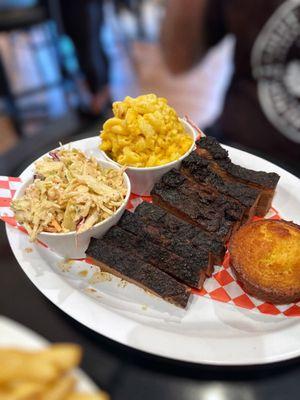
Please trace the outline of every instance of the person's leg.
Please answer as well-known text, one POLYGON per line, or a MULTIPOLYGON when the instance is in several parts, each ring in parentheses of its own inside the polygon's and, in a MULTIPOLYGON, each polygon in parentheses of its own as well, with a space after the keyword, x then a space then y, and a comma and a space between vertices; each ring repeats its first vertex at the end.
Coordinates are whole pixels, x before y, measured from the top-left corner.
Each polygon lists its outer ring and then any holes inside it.
POLYGON ((86 78, 90 90, 93 95, 91 107, 93 112, 100 112, 105 105, 109 98, 108 83, 108 63, 107 58, 100 41, 100 28, 103 22, 103 5, 101 0, 76 0, 76 2, 68 0, 61 0, 62 14, 66 33, 70 36, 74 43, 78 57, 80 66, 86 78))

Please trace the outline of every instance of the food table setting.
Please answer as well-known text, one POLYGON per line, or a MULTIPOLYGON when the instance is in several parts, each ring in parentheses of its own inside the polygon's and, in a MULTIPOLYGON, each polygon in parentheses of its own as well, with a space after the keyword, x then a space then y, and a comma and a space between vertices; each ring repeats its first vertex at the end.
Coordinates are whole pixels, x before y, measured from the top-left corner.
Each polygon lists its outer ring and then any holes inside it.
MULTIPOLYGON (((288 172, 256 156, 222 145, 199 130, 188 117, 180 118, 164 99, 150 94, 113 103, 113 116, 104 123, 100 135, 59 146, 31 164, 19 177, 1 177, 1 218, 5 223, 9 244, 19 265, 15 261, 2 272, 5 289, 1 295, 2 314, 23 324, 52 342, 78 342, 86 353, 82 366, 92 379, 113 398, 213 398, 290 398, 297 390, 300 371, 297 361, 299 355, 300 277, 299 180, 288 172)), ((58 385, 65 388, 65 399, 80 398, 68 372, 79 364, 82 349, 75 347, 46 347, 46 351, 20 357, 56 364, 57 377, 49 379, 44 388, 30 387, 38 398, 48 398, 58 385), (54 357, 59 350, 61 354, 73 354, 66 367, 55 360, 69 356, 54 357)), ((3 357, 17 352, 6 347, 23 347, 17 343, 2 343, 3 357)), ((3 321, 6 331, 25 329, 9 326, 13 322, 3 321)), ((6 378, 4 392, 16 387, 6 378)), ((101 392, 96 396, 107 396, 101 392)))

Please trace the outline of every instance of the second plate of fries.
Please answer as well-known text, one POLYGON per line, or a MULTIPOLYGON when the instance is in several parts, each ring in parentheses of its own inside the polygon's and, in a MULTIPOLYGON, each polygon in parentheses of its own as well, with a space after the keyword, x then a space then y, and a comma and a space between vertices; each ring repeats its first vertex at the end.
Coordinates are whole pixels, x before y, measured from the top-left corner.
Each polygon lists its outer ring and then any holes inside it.
POLYGON ((49 345, 45 340, 26 328, 4 317, 0 317, 0 400, 108 400, 109 398, 107 394, 99 390, 93 382, 81 371, 77 369, 82 357, 82 349, 77 344, 64 343, 49 345))

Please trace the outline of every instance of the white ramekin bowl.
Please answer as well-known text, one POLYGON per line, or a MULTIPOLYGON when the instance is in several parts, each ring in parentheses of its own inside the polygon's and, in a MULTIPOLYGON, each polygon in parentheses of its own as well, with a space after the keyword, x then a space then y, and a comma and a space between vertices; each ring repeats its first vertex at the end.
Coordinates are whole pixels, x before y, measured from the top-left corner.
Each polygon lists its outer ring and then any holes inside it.
MULTIPOLYGON (((131 186, 129 178, 125 172, 124 175, 124 181, 127 191, 126 196, 123 203, 113 215, 101 222, 100 222, 89 229, 79 234, 75 232, 61 233, 55 233, 41 232, 36 238, 49 247, 53 251, 65 258, 72 258, 77 259, 86 257, 85 252, 89 244, 91 237, 100 238, 113 226, 118 222, 124 212, 129 200, 131 190, 131 186)), ((20 198, 24 193, 26 189, 33 181, 33 177, 32 177, 22 182, 22 184, 15 194, 14 199, 20 198)), ((114 163, 103 160, 98 160, 98 163, 105 168, 120 169, 120 167, 114 163)))
MULTIPOLYGON (((195 142, 197 134, 192 126, 184 119, 179 118, 186 131, 192 138, 193 142, 191 146, 188 151, 184 154, 177 160, 171 162, 161 166, 149 167, 142 168, 136 167, 127 167, 126 170, 131 182, 131 189, 134 194, 147 196, 151 194, 150 193, 154 185, 161 177, 163 175, 169 171, 174 168, 177 169, 180 167, 182 160, 188 156, 193 150, 195 146, 195 142)), ((103 151, 103 155, 107 161, 115 163, 117 166, 121 165, 114 161, 103 151)))

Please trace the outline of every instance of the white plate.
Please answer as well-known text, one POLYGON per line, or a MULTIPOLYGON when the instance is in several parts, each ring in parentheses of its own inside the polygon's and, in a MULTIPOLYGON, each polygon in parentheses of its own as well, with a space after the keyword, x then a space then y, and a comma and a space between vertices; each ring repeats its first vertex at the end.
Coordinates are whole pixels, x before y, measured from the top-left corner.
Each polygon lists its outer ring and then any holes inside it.
MULTIPOLYGON (((50 344, 43 338, 34 332, 20 324, 5 317, 0 316, 0 347, 14 347, 22 349, 34 350, 38 350, 45 347, 50 344)), ((99 390, 95 384, 91 380, 87 375, 80 370, 74 370, 74 374, 77 380, 77 386, 78 390, 86 392, 91 393, 97 392, 99 390)))
MULTIPOLYGON (((148 295, 141 289, 128 283, 124 288, 117 278, 91 285, 89 280, 94 270, 84 263, 77 263, 63 268, 59 267, 61 261, 55 254, 40 246, 30 243, 27 236, 7 225, 7 233, 11 247, 20 265, 29 278, 46 297, 69 315, 86 326, 105 336, 128 346, 154 354, 184 361, 220 365, 246 365, 266 363, 289 359, 300 355, 300 318, 292 318, 267 316, 198 296, 194 296, 191 304, 187 311, 180 310, 153 296, 148 295), (82 270, 88 270, 88 277, 83 277, 78 274, 82 270)), ((283 218, 300 223, 299 207, 300 201, 300 182, 295 176, 272 164, 251 154, 227 147, 233 161, 248 168, 277 172, 281 177, 273 204, 283 218)), ((76 142, 76 146, 85 151, 98 152, 99 137, 95 137, 76 142)), ((29 166, 20 177, 25 178, 30 170, 29 166)))

